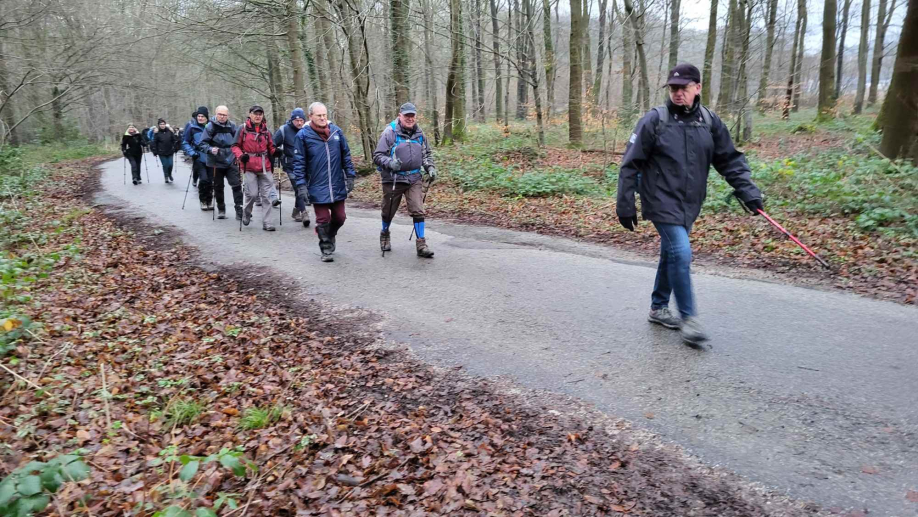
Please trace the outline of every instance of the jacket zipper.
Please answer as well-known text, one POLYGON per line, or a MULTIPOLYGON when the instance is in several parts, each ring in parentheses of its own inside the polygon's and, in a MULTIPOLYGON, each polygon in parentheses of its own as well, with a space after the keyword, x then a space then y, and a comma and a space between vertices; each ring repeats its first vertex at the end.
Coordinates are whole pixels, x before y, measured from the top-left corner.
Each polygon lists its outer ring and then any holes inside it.
MULTIPOLYGON (((332 184, 331 170, 330 165, 330 150, 328 144, 328 140, 324 141, 326 150, 327 160, 326 158, 327 163, 328 185, 331 200, 331 204, 335 202, 332 184)), ((329 135, 329 139, 331 138, 334 133, 329 135)), ((334 132, 337 133, 337 131, 334 132)))

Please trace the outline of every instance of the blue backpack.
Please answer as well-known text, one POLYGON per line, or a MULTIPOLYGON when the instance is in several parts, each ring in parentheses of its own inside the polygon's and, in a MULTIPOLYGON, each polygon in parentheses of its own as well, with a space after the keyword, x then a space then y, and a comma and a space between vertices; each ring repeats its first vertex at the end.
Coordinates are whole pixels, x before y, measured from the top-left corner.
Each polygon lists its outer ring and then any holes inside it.
MULTIPOLYGON (((423 134, 416 139, 409 139, 405 138, 400 134, 397 131, 396 127, 397 121, 393 121, 389 124, 396 136, 395 142, 390 151, 390 158, 395 156, 395 150, 400 144, 405 142, 412 143, 417 143, 423 147, 423 140, 424 142, 423 134)), ((419 167, 418 169, 406 171, 399 171, 395 174, 404 175, 419 173, 421 169, 419 167)))

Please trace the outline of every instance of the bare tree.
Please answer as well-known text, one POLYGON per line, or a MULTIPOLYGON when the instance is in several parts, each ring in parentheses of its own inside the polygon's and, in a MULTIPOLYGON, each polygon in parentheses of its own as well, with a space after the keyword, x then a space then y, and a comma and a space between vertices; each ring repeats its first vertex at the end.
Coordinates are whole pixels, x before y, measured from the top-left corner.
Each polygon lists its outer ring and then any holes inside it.
POLYGON ((307 98, 305 79, 305 62, 299 34, 299 22, 298 15, 297 0, 287 0, 285 14, 287 25, 287 43, 290 55, 291 67, 293 72, 294 102, 297 106, 302 106, 306 104, 307 98))
POLYGON ((702 93, 702 103, 706 105, 710 105, 713 86, 712 75, 713 77, 713 63, 716 44, 717 28, 717 16, 719 0, 710 0, 710 4, 709 23, 703 68, 702 81, 703 86, 702 93))
POLYGON ((675 67, 678 61, 678 52, 680 41, 680 30, 679 26, 680 22, 680 18, 681 0, 671 0, 670 31, 669 54, 669 69, 675 67))
POLYGON ((569 91, 569 141, 572 146, 582 146, 581 112, 582 98, 582 65, 583 61, 581 55, 583 39, 581 21, 582 9, 580 0, 570 0, 571 18, 570 43, 570 68, 569 91))
POLYGON ((799 108, 799 100, 802 90, 802 71, 803 61, 805 54, 805 39, 807 30, 808 14, 806 4, 806 0, 798 0, 798 16, 801 20, 799 42, 797 49, 796 64, 795 72, 796 77, 796 81, 793 93, 791 109, 793 112, 797 112, 799 108))
POLYGON ((866 91, 867 75, 867 61, 869 49, 868 35, 870 24, 870 0, 862 0, 861 22, 859 46, 858 51, 858 76, 857 91, 855 99, 853 113, 860 114, 862 110, 866 91))
POLYGON ((644 37, 643 24, 644 14, 635 15, 632 0, 624 0, 625 11, 632 24, 635 46, 638 59, 638 67, 640 71, 640 79, 639 83, 641 98, 641 104, 644 111, 649 111, 650 107, 648 71, 644 46, 644 37))
POLYGON ((547 109, 548 117, 552 115, 554 108, 556 61, 554 49, 552 42, 551 17, 550 0, 542 0, 543 37, 544 53, 543 60, 546 79, 547 97, 547 109))
POLYGON ((887 0, 879 0, 878 7, 876 34, 874 42, 874 48, 873 59, 870 77, 870 85, 868 94, 867 105, 872 106, 876 103, 877 99, 879 82, 885 50, 885 38, 892 15, 895 9, 896 0, 892 0, 891 6, 887 12, 887 0))
POLYGON ((760 110, 764 110, 767 91, 772 62, 772 58, 775 42, 775 27, 777 15, 778 0, 768 0, 766 23, 766 44, 763 68, 758 89, 757 102, 760 110))
POLYGON ((339 17, 339 22, 347 40, 347 47, 350 64, 350 70, 353 87, 353 103, 358 114, 364 160, 368 163, 372 162, 373 136, 373 125, 370 111, 371 107, 368 99, 369 91, 369 63, 367 43, 365 28, 365 16, 358 7, 347 0, 335 0, 335 8, 339 17))
MULTIPOLYGON (((544 147, 545 143, 545 135, 543 119, 541 97, 539 83, 539 73, 535 61, 535 56, 530 53, 527 57, 526 69, 528 73, 529 81, 532 87, 535 106, 538 138, 538 143, 539 147, 544 147)), ((535 53, 534 22, 533 6, 532 3, 536 0, 522 0, 524 8, 526 23, 527 46, 535 53)))
POLYGON ((495 74, 495 81, 496 93, 495 98, 496 118, 499 123, 503 113, 503 90, 501 68, 501 56, 498 17, 498 12, 496 0, 489 0, 492 26, 492 39, 493 55, 495 74))
POLYGON ((879 150, 890 159, 905 158, 910 159, 914 164, 918 164, 918 90, 915 86, 918 82, 918 2, 912 1, 908 4, 895 62, 892 81, 883 104, 881 117, 883 130, 883 137, 879 150))
POLYGON ((846 34, 848 29, 850 8, 852 0, 844 0, 841 26, 839 30, 836 71, 835 96, 836 100, 841 94, 841 88, 843 80, 843 69, 846 34))
POLYGON ((832 117, 835 104, 835 82, 836 40, 837 0, 824 0, 823 40, 819 71, 818 119, 825 120, 832 117))
POLYGON ((782 118, 787 119, 792 108, 794 100, 793 93, 796 85, 795 82, 798 54, 798 47, 802 45, 802 41, 801 26, 803 22, 804 16, 801 16, 801 8, 805 11, 803 0, 797 0, 798 4, 798 14, 795 24, 795 29, 790 59, 790 64, 788 74, 788 81, 785 102, 783 108, 782 118))
MULTIPOLYGON (((434 74, 432 35, 433 29, 433 8, 431 4, 431 0, 423 0, 424 18, 425 23, 424 32, 424 50, 425 70, 428 72, 424 74, 428 114, 432 124, 435 144, 439 145, 441 136, 440 132, 438 102, 437 93, 438 89, 434 74)), ((497 69, 498 85, 498 93, 500 90, 500 71, 498 65, 497 69)), ((499 59, 496 54, 500 53, 498 47, 495 56, 496 61, 499 59)), ((491 0, 493 5, 494 0, 491 0)))
POLYGON ((633 74, 634 70, 632 58, 634 54, 634 48, 632 36, 632 25, 630 22, 631 16, 630 14, 625 17, 621 23, 622 29, 622 67, 621 74, 623 83, 622 88, 622 97, 621 106, 622 118, 628 119, 634 113, 633 96, 633 74))
POLYGON ((474 0, 475 12, 473 18, 475 26, 474 28, 475 34, 475 61, 476 67, 477 89, 476 119, 480 122, 484 122, 486 117, 484 100, 485 80, 485 76, 483 68, 482 47, 481 20, 481 0, 474 0))
POLYGON ((446 105, 444 137, 444 143, 451 144, 464 141, 466 137, 465 106, 464 38, 464 33, 462 19, 462 4, 460 0, 450 0, 450 25, 451 57, 446 86, 446 105))
POLYGON ((410 0, 390 0, 390 5, 392 52, 392 74, 394 106, 398 107, 409 101, 410 95, 409 68, 410 56, 410 43, 408 31, 410 6, 410 0))
POLYGON ((599 25, 599 30, 597 44, 597 61, 592 88, 593 105, 598 107, 601 96, 602 75, 605 55, 605 51, 604 47, 608 0, 600 0, 599 25))

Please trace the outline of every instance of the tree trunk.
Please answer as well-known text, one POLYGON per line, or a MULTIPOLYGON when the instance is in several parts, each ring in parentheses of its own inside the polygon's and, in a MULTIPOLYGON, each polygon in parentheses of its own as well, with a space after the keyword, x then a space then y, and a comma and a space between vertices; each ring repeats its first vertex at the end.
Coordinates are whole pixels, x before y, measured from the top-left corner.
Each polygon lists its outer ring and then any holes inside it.
POLYGON ((837 0, 824 0, 823 41, 820 61, 819 74, 818 120, 826 120, 831 118, 835 107, 835 80, 837 0))
POLYGON ((294 102, 296 106, 301 106, 305 105, 307 98, 304 69, 305 63, 299 35, 299 22, 297 10, 297 0, 287 0, 286 8, 287 34, 287 42, 290 54, 291 66, 293 72, 294 92, 294 102))
POLYGON ((464 34, 462 20, 462 5, 461 0, 450 0, 450 24, 451 56, 446 87, 446 115, 444 135, 444 143, 451 144, 464 141, 466 136, 465 131, 465 84, 464 61, 464 34))
POLYGON ((477 94, 476 119, 480 122, 484 122, 486 118, 484 94, 485 88, 485 75, 483 67, 482 46, 481 9, 481 0, 475 0, 475 13, 474 17, 475 27, 475 52, 477 83, 477 94))
POLYGON ((740 46, 737 35, 738 31, 741 31, 741 24, 739 18, 743 15, 738 15, 737 0, 730 0, 728 6, 728 28, 724 32, 722 75, 717 104, 718 110, 725 113, 732 113, 735 96, 735 88, 737 81, 737 58, 736 54, 740 46))
POLYGON ((640 82, 639 80, 642 108, 644 112, 649 111, 650 107, 648 71, 644 46, 643 15, 639 17, 635 16, 632 0, 624 0, 625 10, 632 23, 632 27, 634 31, 634 38, 638 59, 638 66, 640 69, 640 82), (638 18, 641 18, 640 23, 638 18))
POLYGON ((843 80, 844 50, 849 20, 849 13, 852 0, 844 0, 842 18, 841 28, 839 32, 837 56, 835 91, 834 94, 836 99, 841 96, 841 88, 843 80))
POLYGON ((498 16, 498 12, 496 0, 490 0, 490 8, 492 28, 492 36, 493 56, 495 72, 496 95, 495 96, 496 120, 500 122, 503 112, 503 91, 501 67, 501 58, 498 16))
POLYGON ((737 121, 737 140, 743 142, 751 139, 752 123, 748 92, 748 72, 749 50, 751 35, 752 16, 754 1, 750 0, 739 0, 738 8, 740 15, 745 11, 745 16, 738 19, 740 25, 737 29, 741 31, 742 37, 741 51, 739 57, 738 92, 736 105, 738 109, 736 117, 737 121))
POLYGON ((885 36, 888 25, 885 21, 887 10, 887 0, 879 0, 878 5, 878 9, 876 33, 874 43, 874 49, 870 79, 870 84, 867 102, 868 107, 872 106, 877 102, 879 80, 882 68, 883 55, 885 51, 885 36))
POLYGON ((918 1, 909 1, 899 42, 891 83, 884 101, 880 118, 883 125, 883 136, 880 147, 880 152, 890 159, 907 158, 918 166, 918 90, 915 86, 918 82, 918 1))
MULTIPOLYGON (((630 20, 631 16, 627 15, 621 23, 622 29, 622 69, 621 73, 622 79, 622 101, 621 106, 622 114, 621 118, 626 119, 630 118, 634 114, 633 97, 633 67, 632 58, 633 54, 632 27, 630 20)), ((715 2, 718 0, 711 0, 715 2)))
POLYGON ((542 107, 539 83, 539 75, 534 54, 535 50, 535 42, 533 24, 533 7, 532 3, 537 0, 522 0, 524 7, 526 23, 527 46, 532 50, 527 57, 527 70, 532 87, 535 106, 538 137, 538 144, 541 149, 545 144, 544 125, 542 111, 542 107))
POLYGON ((717 29, 717 16, 719 0, 711 0, 711 4, 709 16, 709 23, 703 68, 702 81, 703 86, 702 91, 702 104, 710 105, 712 98, 712 91, 713 85, 712 81, 713 71, 713 62, 716 45, 717 29))
POLYGON ((582 146, 581 108, 582 100, 582 65, 583 61, 581 55, 583 38, 582 34, 581 19, 582 11, 581 0, 570 0, 571 18, 570 43, 570 67, 569 90, 569 139, 570 145, 578 147, 582 146))
POLYGON ((583 82, 587 89, 592 87, 592 72, 591 51, 590 22, 591 14, 590 12, 591 0, 581 0, 583 15, 581 19, 581 25, 583 33, 583 48, 581 53, 581 57, 583 61, 583 82))
MULTIPOLYGON (((327 88, 323 91, 324 97, 323 103, 338 108, 339 98, 337 94, 339 85, 343 82, 339 78, 339 63, 343 63, 343 57, 339 60, 337 43, 334 32, 335 28, 330 22, 332 18, 326 0, 313 0, 317 14, 316 21, 316 29, 322 36, 323 58, 327 65, 327 71, 320 65, 319 72, 327 74, 327 88)), ((339 125, 344 126, 343 110, 335 109, 334 117, 339 125)))
POLYGON ((373 138, 372 131, 373 125, 370 111, 369 96, 369 57, 365 29, 365 21, 360 12, 352 11, 347 0, 336 0, 335 7, 338 12, 340 24, 347 40, 347 47, 350 64, 351 80, 354 90, 354 97, 353 101, 358 115, 364 159, 366 163, 372 163, 373 138))
POLYGON ((517 93, 516 120, 525 120, 527 112, 528 96, 528 92, 529 88, 525 78, 526 73, 524 64, 527 58, 526 39, 524 35, 523 24, 523 16, 521 3, 517 0, 513 0, 513 10, 515 13, 516 22, 515 39, 516 43, 517 93))
POLYGON ((433 126, 434 138, 435 145, 439 145, 441 137, 439 121, 438 100, 437 93, 438 89, 434 74, 433 55, 432 41, 433 21, 433 10, 430 0, 424 1, 424 14, 425 24, 424 33, 425 55, 425 61, 427 72, 425 75, 425 79, 428 90, 427 95, 428 109, 429 117, 433 126))
POLYGON ((608 0, 600 0, 599 25, 599 29, 597 45, 597 55, 596 66, 592 88, 593 100, 594 107, 598 108, 601 97, 601 90, 605 52, 604 47, 608 0))
POLYGON ((409 101, 410 95, 409 72, 410 50, 410 41, 408 33, 409 23, 410 0, 391 0, 390 4, 391 28, 390 37, 392 41, 392 67, 393 96, 396 108, 409 101))
POLYGON ((774 45, 775 45, 775 28, 778 0, 768 0, 768 11, 766 23, 766 43, 763 69, 758 88, 757 101, 760 110, 764 111, 770 72, 771 68, 774 45))
MULTIPOLYGON (((660 48, 658 66, 656 77, 657 78, 656 82, 659 83, 664 82, 660 79, 663 75, 663 63, 667 56, 667 30, 669 27, 669 19, 671 2, 666 0, 661 7, 663 8, 664 18, 661 27, 660 48)), ((667 96, 668 98, 668 92, 660 88, 659 93, 664 103, 667 96)))
MULTIPOLYGON (((286 111, 283 100, 284 85, 282 76, 279 65, 280 62, 277 44, 274 38, 270 36, 266 38, 266 47, 268 68, 269 88, 271 95, 270 100, 272 108, 272 112, 274 127, 277 128, 283 124, 286 118, 286 111)), ((269 26, 274 33, 276 29, 273 19, 269 26)))
POLYGON ((799 109, 799 99, 802 92, 802 70, 803 60, 805 56, 805 40, 807 28, 808 14, 807 16, 806 0, 798 0, 798 15, 801 19, 800 38, 797 50, 796 68, 795 70, 796 82, 793 94, 791 110, 796 113, 799 109))
MULTIPOLYGON (((795 23, 795 30, 791 53, 791 57, 788 75, 788 83, 786 91, 786 97, 782 112, 782 119, 788 119, 794 99, 793 94, 795 87, 796 64, 798 52, 798 48, 801 38, 801 30, 802 19, 799 15, 798 9, 798 16, 795 23)), ((800 3, 802 0, 798 0, 800 3)))
POLYGON ((862 112, 866 89, 867 66, 869 46, 868 39, 870 23, 870 0, 862 0, 861 26, 858 53, 858 76, 857 91, 855 99, 853 112, 858 115, 862 112))
POLYGON ((669 69, 671 69, 677 65, 678 61, 678 52, 680 41, 680 28, 679 30, 680 16, 681 0, 671 0, 671 9, 669 55, 669 69))
MULTIPOLYGON (((543 58, 546 79, 547 97, 547 114, 550 117, 554 111, 554 99, 556 66, 554 48, 552 42, 551 17, 550 0, 542 0, 543 38, 543 42, 545 50, 543 58)), ((497 33, 495 28, 495 34, 497 33)))

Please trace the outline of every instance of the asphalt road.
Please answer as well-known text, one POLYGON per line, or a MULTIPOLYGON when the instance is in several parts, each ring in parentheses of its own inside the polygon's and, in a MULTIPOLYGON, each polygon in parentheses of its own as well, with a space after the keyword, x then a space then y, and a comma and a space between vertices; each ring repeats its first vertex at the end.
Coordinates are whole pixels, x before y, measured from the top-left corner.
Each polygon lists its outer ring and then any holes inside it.
POLYGON ((906 501, 907 490, 918 490, 918 309, 851 295, 706 274, 694 275, 697 304, 711 339, 711 348, 701 351, 682 345, 678 334, 645 321, 656 264, 608 248, 519 232, 428 221, 427 238, 437 257, 428 261, 415 257, 410 219, 400 215, 392 226, 393 251, 382 259, 378 246, 379 216, 376 211, 349 209, 347 222, 339 234, 335 263, 321 263, 315 233, 290 220, 291 196, 285 195, 283 226, 274 234, 261 231, 258 207, 252 224, 241 233, 234 218, 213 222, 209 212, 200 212, 193 187, 185 210, 180 209, 190 168, 177 158, 176 183, 166 185, 151 155, 147 155, 152 184, 122 185, 122 159, 105 164, 98 202, 127 208, 154 224, 179 228, 186 242, 199 248, 203 257, 219 265, 247 265, 287 276, 303 297, 369 309, 383 316, 386 338, 408 344, 419 357, 442 366, 463 365, 468 372, 485 377, 506 376, 526 387, 575 396, 609 414, 629 419, 704 460, 799 498, 830 507, 868 509, 871 515, 918 515, 918 504, 906 501))

